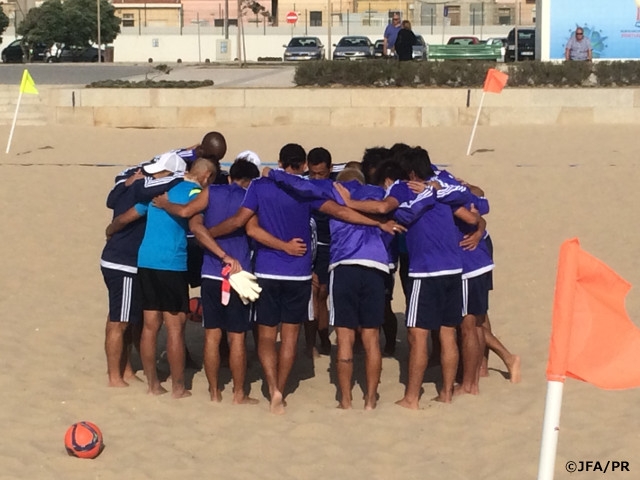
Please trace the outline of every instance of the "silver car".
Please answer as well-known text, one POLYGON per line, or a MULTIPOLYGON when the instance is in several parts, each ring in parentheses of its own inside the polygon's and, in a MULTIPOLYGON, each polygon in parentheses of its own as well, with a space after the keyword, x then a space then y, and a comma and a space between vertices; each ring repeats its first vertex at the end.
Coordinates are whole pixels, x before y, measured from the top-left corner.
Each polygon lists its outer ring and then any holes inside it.
POLYGON ((424 39, 421 35, 416 35, 416 44, 413 46, 412 57, 413 60, 426 60, 428 53, 428 48, 424 39))
POLYGON ((368 37, 360 36, 346 36, 341 38, 337 44, 334 44, 335 48, 333 55, 333 60, 360 60, 374 58, 374 46, 368 37))
POLYGON ((325 59, 325 50, 323 45, 319 38, 315 37, 293 37, 287 45, 282 45, 285 47, 284 58, 285 61, 319 60, 325 59))

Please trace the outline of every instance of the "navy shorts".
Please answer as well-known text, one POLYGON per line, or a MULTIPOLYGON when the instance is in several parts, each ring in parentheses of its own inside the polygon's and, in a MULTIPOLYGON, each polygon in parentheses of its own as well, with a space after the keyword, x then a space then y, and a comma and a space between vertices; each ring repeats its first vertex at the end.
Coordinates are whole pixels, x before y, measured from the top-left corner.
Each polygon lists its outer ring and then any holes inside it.
POLYGON ((259 325, 276 326, 281 323, 298 324, 308 320, 308 313, 309 303, 311 296, 311 280, 296 281, 291 280, 266 279, 258 277, 258 283, 262 289, 259 299, 255 302, 256 316, 256 321, 259 325))
POLYGON ((462 290, 463 294, 462 311, 462 315, 475 315, 479 316, 484 315, 488 312, 489 302, 489 292, 491 284, 490 271, 476 277, 462 280, 462 290))
POLYGON ((384 279, 385 293, 386 299, 390 301, 393 299, 393 294, 395 286, 395 278, 396 270, 391 270, 390 273, 386 274, 384 279))
POLYGON ((239 333, 243 333, 249 330, 251 315, 251 304, 245 305, 240 298, 234 289, 231 289, 228 305, 222 305, 222 280, 216 280, 209 278, 203 278, 200 290, 200 296, 202 299, 202 325, 206 328, 220 328, 229 332, 239 333))
POLYGON ((320 285, 328 285, 329 281, 330 245, 317 244, 317 251, 313 271, 317 276, 320 285))
POLYGON ((111 322, 125 322, 136 324, 142 322, 142 312, 140 288, 138 279, 136 274, 113 269, 101 268, 102 273, 105 284, 108 290, 109 302, 109 312, 108 317, 111 322))
POLYGON ((462 320, 461 310, 462 298, 462 283, 461 274, 455 274, 433 277, 410 278, 410 295, 407 301, 406 319, 407 327, 415 327, 430 330, 436 330, 441 327, 455 327, 461 324, 462 320))
POLYGON ((186 271, 175 271, 159 270, 144 268, 138 268, 138 275, 142 296, 141 302, 143 310, 167 312, 175 313, 180 312, 189 313, 189 297, 188 274, 186 271))
POLYGON ((389 275, 378 269, 354 265, 338 265, 330 274, 330 317, 329 322, 332 326, 350 328, 354 329, 359 327, 368 328, 379 328, 384 322, 385 296, 385 278, 389 275))
MULTIPOLYGON (((493 244, 490 235, 486 235, 485 239, 484 240, 486 245, 492 261, 493 261, 493 244)), ((489 290, 493 290, 493 278, 492 274, 493 270, 491 270, 488 274, 488 286, 489 290)))

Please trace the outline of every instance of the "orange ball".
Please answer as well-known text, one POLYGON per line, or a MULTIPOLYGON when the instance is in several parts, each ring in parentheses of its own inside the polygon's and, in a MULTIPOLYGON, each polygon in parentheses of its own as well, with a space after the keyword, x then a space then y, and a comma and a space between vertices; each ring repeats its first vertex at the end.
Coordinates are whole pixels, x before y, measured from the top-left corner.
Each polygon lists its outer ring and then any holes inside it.
POLYGON ((92 459, 98 456, 102 451, 104 447, 103 438, 101 431, 94 423, 82 421, 71 425, 66 432, 65 437, 65 447, 69 455, 81 458, 88 458, 92 459))
POLYGON ((192 321, 200 323, 202 322, 202 317, 203 313, 202 302, 200 297, 191 297, 189 303, 189 309, 190 311, 188 317, 192 321))

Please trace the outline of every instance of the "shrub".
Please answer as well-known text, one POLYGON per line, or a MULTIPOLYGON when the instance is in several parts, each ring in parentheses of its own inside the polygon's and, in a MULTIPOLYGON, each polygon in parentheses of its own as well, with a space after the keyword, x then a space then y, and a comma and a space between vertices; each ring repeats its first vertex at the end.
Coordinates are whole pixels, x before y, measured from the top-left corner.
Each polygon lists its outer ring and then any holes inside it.
POLYGON ((94 82, 86 86, 88 88, 197 88, 215 85, 212 80, 196 81, 178 81, 162 80, 156 81, 148 79, 142 81, 134 82, 123 80, 107 80, 94 82))

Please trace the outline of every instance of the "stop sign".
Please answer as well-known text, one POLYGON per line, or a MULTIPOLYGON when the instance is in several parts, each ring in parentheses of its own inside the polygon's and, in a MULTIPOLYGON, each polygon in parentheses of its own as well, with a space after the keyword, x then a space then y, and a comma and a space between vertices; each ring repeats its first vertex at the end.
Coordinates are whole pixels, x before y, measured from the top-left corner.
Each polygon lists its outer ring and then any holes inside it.
POLYGON ((298 19, 298 15, 295 11, 291 11, 287 13, 286 18, 287 23, 292 24, 296 23, 298 19))

